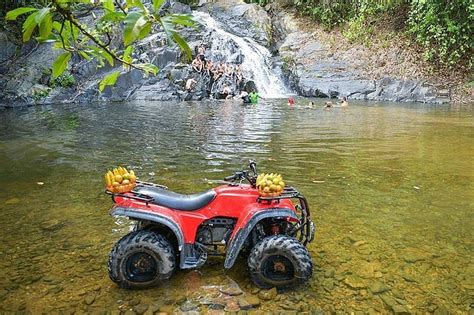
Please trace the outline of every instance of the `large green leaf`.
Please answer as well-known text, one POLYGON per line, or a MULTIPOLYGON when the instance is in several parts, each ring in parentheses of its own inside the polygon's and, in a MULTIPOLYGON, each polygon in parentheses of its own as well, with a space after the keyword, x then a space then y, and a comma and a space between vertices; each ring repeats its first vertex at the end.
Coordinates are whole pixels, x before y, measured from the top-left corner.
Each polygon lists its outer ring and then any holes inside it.
POLYGON ((114 12, 115 11, 115 7, 113 1, 114 0, 101 0, 101 1, 103 5, 104 9, 110 12, 114 12))
POLYGON ((149 63, 146 63, 142 64, 135 64, 136 67, 142 70, 148 74, 152 74, 156 75, 157 74, 159 69, 158 68, 156 65, 149 63))
POLYGON ((124 20, 126 16, 123 12, 109 12, 102 17, 101 20, 106 21, 116 22, 124 20))
POLYGON ((124 45, 127 46, 135 41, 139 36, 141 31, 146 27, 147 23, 146 19, 141 12, 132 12, 127 15, 125 20, 124 35, 124 45))
POLYGON ((25 21, 22 26, 23 37, 23 41, 26 42, 31 38, 31 35, 35 29, 37 25, 35 18, 38 12, 32 12, 25 21))
POLYGON ((17 17, 23 14, 34 11, 38 11, 38 9, 30 7, 21 7, 7 12, 6 17, 5 15, 6 20, 16 20, 17 17))
POLYGON ((114 64, 114 60, 112 56, 112 55, 105 51, 101 50, 100 52, 102 56, 106 59, 111 66, 115 65, 114 64))
POLYGON ((101 91, 102 92, 105 88, 107 86, 111 86, 115 84, 117 80, 120 73, 119 71, 115 71, 107 75, 100 81, 99 86, 99 91, 101 91))
POLYGON ((131 56, 133 52, 134 48, 134 46, 133 45, 129 45, 125 50, 122 58, 125 62, 130 63, 132 62, 132 56, 131 56))
POLYGON ((52 74, 53 78, 56 78, 64 72, 71 57, 71 53, 70 52, 66 52, 60 55, 59 55, 55 61, 52 66, 52 74))
POLYGON ((192 58, 192 52, 186 41, 176 32, 173 32, 172 37, 173 39, 178 45, 185 54, 187 60, 190 61, 192 58))
POLYGON ((50 12, 50 8, 44 8, 40 10, 39 10, 35 16, 35 23, 39 25, 43 20, 50 12))
POLYGON ((164 1, 165 0, 153 0, 153 7, 156 14, 162 5, 164 1))
POLYGON ((39 28, 40 36, 43 40, 47 39, 51 32, 53 27, 53 23, 52 16, 49 12, 43 19, 39 25, 39 28))

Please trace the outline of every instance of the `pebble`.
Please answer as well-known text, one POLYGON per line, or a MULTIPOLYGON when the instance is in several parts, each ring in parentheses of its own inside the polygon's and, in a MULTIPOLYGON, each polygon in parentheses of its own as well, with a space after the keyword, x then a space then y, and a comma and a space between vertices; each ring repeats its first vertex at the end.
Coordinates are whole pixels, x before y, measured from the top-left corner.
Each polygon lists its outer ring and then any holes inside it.
POLYGON ((238 312, 240 309, 239 305, 236 300, 235 300, 232 299, 227 302, 225 307, 224 310, 226 312, 238 312))
POLYGON ((376 282, 375 282, 370 286, 370 290, 373 294, 377 294, 389 291, 391 289, 383 283, 378 281, 376 282))
POLYGON ((148 310, 149 306, 147 304, 143 303, 142 303, 140 304, 139 304, 134 307, 134 311, 138 314, 142 314, 146 312, 148 310))
POLYGON ((10 205, 16 204, 20 203, 20 199, 18 198, 11 198, 7 200, 6 199, 5 204, 10 205))
POLYGON ((220 292, 226 294, 226 295, 235 296, 243 294, 243 291, 237 286, 232 285, 230 286, 224 287, 219 289, 220 292))
POLYGON ((250 296, 246 296, 245 299, 252 307, 256 307, 260 305, 261 304, 260 299, 256 296, 252 295, 250 296))
POLYGON ((88 305, 91 305, 95 300, 95 295, 91 294, 90 294, 86 296, 84 300, 84 303, 88 305))
POLYGON ((197 310, 199 309, 198 305, 190 301, 186 301, 180 306, 180 310, 184 312, 187 312, 197 310))
POLYGON ((136 306, 136 305, 140 304, 140 299, 135 298, 131 299, 128 303, 128 305, 132 306, 136 306))
POLYGON ((367 286, 364 280, 358 276, 350 275, 344 279, 344 283, 353 289, 359 289, 364 288, 367 286))
POLYGON ((276 288, 273 288, 269 290, 263 290, 259 292, 258 297, 263 300, 274 300, 278 293, 276 288))

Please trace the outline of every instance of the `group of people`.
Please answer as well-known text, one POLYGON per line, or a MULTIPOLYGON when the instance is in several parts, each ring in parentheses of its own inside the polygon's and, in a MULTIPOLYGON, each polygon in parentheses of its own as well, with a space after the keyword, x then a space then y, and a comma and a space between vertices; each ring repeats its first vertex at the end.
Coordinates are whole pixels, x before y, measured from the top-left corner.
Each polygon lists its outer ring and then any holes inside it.
MULTIPOLYGON (((219 62, 215 62, 215 63, 211 60, 205 57, 206 48, 202 44, 198 47, 198 51, 196 56, 193 60, 191 64, 193 70, 210 77, 213 81, 217 81, 219 78, 224 77, 231 80, 235 80, 237 86, 239 86, 243 79, 242 68, 240 64, 233 65, 229 63, 219 62)), ((193 79, 189 79, 186 85, 186 90, 191 90, 196 82, 197 81, 193 79)), ((230 95, 229 88, 226 84, 223 88, 222 94, 226 94, 230 95)))

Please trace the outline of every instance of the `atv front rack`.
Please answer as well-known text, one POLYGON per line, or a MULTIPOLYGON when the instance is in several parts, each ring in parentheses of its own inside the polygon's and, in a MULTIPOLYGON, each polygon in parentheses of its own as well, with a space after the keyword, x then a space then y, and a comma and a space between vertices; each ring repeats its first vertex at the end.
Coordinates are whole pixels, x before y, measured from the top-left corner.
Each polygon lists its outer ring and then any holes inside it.
POLYGON ((315 231, 315 227, 310 217, 310 212, 308 203, 305 197, 293 187, 286 187, 282 193, 278 196, 272 196, 264 197, 262 196, 257 199, 258 202, 266 202, 270 204, 274 201, 278 202, 283 199, 298 199, 300 204, 295 207, 300 217, 300 222, 293 232, 294 237, 299 231, 299 241, 304 245, 313 240, 315 231))
MULTIPOLYGON (((115 197, 119 197, 132 199, 137 200, 142 202, 146 202, 147 207, 149 202, 153 201, 152 197, 145 194, 141 194, 137 192, 134 192, 133 189, 128 193, 115 193, 108 190, 104 190, 106 194, 111 195, 113 202, 115 202, 115 197)), ((167 190, 168 188, 169 187, 163 185, 152 183, 140 181, 136 181, 137 185, 134 189, 137 187, 141 187, 148 186, 156 187, 167 190)))

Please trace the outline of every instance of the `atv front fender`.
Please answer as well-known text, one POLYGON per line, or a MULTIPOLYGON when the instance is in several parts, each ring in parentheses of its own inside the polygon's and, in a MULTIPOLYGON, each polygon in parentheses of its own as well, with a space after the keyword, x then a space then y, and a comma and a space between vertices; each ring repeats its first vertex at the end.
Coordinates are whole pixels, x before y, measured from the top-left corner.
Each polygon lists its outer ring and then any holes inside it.
POLYGON ((178 242, 178 249, 181 254, 184 244, 184 239, 183 234, 178 224, 173 220, 168 217, 159 214, 153 213, 146 213, 142 211, 139 211, 133 208, 122 207, 120 206, 115 206, 110 210, 110 215, 115 216, 125 216, 131 219, 141 220, 145 220, 158 223, 167 227, 174 233, 178 242))
POLYGON ((224 269, 229 269, 233 266, 238 255, 242 247, 255 225, 260 221, 266 218, 274 217, 287 218, 289 217, 294 219, 299 220, 295 212, 290 209, 284 208, 269 208, 271 209, 261 210, 251 217, 248 221, 245 226, 236 232, 235 236, 231 239, 230 244, 228 248, 224 265, 224 269))

